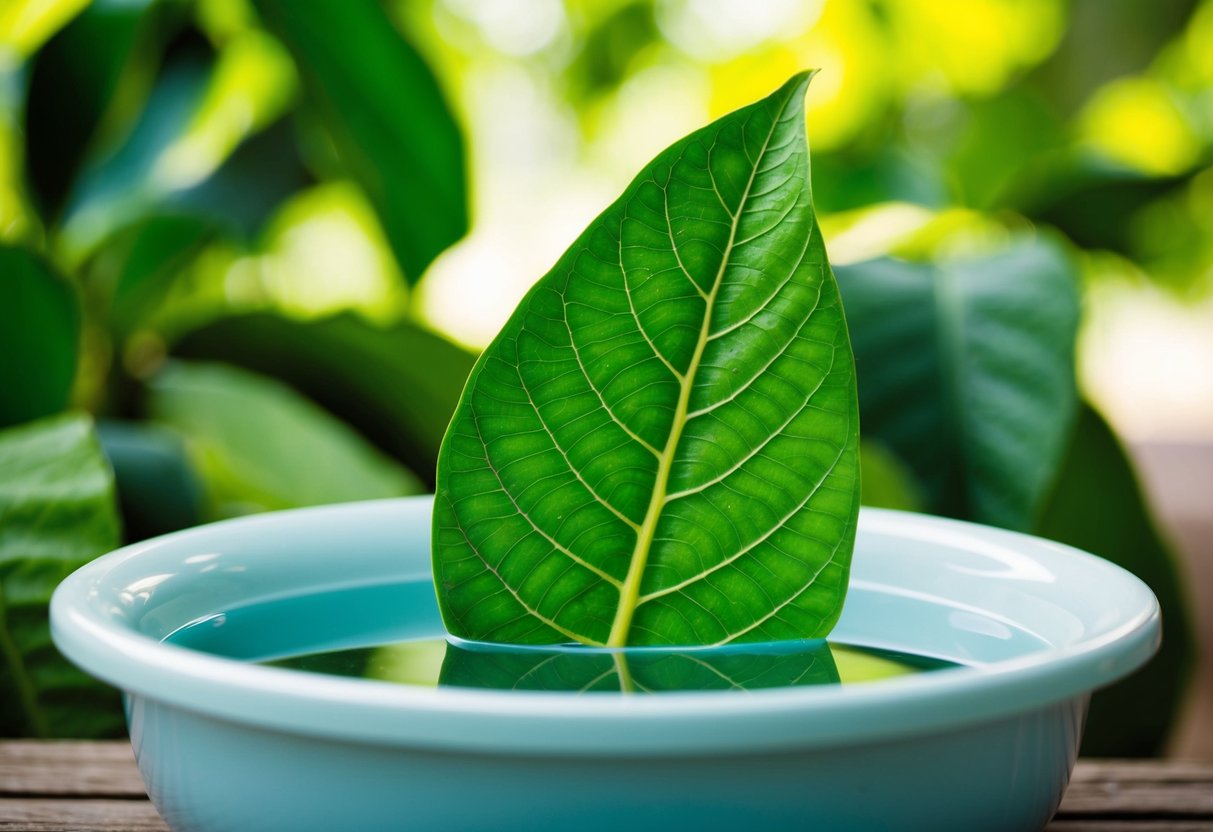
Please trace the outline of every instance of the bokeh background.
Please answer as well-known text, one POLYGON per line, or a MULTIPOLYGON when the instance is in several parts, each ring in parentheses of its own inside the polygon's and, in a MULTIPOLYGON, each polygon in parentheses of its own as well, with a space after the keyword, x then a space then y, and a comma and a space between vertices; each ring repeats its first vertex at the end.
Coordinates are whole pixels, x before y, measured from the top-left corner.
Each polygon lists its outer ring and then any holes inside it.
MULTIPOLYGON (((121 730, 112 700, 56 662, 42 622, 50 587, 73 566, 124 541, 241 513, 422 492, 432 487, 434 453, 469 365, 528 288, 657 151, 709 120, 768 93, 799 68, 820 67, 807 99, 815 201, 832 262, 841 266, 889 256, 983 280, 983 260, 1038 236, 1060 245, 1082 303, 1074 364, 1077 388, 1123 439, 1146 491, 1146 511, 1116 439, 1080 490, 1087 532, 1063 528, 1068 504, 1042 494, 1034 517, 1015 525, 1083 543, 1114 518, 1136 517, 1121 559, 1166 595, 1169 657, 1124 700, 1149 714, 1140 729, 1099 730, 1094 753, 1172 753, 1213 758, 1213 193, 1213 3, 1208 0, 414 0, 381 4, 368 0, 0 0, 0 520, 0 596, 2 733, 93 735, 121 730)), ((992 520, 938 498, 913 453, 873 436, 868 501, 992 520)), ((1071 402, 1055 414, 1064 431, 1102 436, 1102 421, 1071 402)), ((917 437, 918 456, 934 455, 931 437, 917 437)))

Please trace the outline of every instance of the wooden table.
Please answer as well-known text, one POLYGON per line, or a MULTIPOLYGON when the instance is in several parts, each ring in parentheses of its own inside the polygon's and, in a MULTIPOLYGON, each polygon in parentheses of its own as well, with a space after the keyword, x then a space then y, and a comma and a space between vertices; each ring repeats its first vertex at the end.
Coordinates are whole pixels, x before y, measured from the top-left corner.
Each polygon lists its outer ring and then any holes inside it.
MULTIPOLYGON (((165 825, 147 798, 127 742, 56 742, 0 741, 0 830, 75 830, 79 832, 167 830, 165 825)), ((1047 829, 1051 832, 1213 832, 1213 763, 1191 763, 1168 761, 1081 761, 1057 816, 1047 829)))

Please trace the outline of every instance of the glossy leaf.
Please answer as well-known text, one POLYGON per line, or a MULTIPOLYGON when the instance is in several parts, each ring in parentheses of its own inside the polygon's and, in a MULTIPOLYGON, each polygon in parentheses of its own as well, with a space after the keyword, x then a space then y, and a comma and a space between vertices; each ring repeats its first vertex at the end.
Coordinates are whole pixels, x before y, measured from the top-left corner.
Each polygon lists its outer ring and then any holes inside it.
POLYGON ((400 460, 432 486, 439 446, 475 357, 438 335, 406 322, 382 329, 350 313, 308 323, 266 314, 253 314, 222 319, 186 335, 173 346, 174 354, 184 357, 222 361, 281 379, 321 405, 400 460))
POLYGON ((1021 530, 1030 529, 1065 452, 1078 406, 1072 365, 1078 310, 1076 279, 1070 261, 1059 246, 1043 239, 1021 238, 998 254, 930 265, 882 259, 837 269, 855 351, 865 437, 878 440, 910 467, 922 487, 928 511, 1021 530))
POLYGON ((80 315, 74 288, 39 257, 23 249, 0 247, 0 369, 0 428, 59 412, 66 407, 76 370, 76 352, 79 339, 80 315))
POLYGON ((415 284, 435 257, 466 233, 468 221, 462 137, 433 74, 376 3, 348 3, 341 0, 314 0, 305 4, 285 0, 257 0, 267 25, 287 44, 295 58, 309 104, 314 105, 336 146, 344 168, 364 189, 380 215, 390 243, 407 279, 415 284))
POLYGON ((60 656, 50 640, 47 607, 53 590, 64 577, 94 557, 117 546, 119 532, 115 506, 113 476, 94 437, 88 417, 67 414, 0 431, 0 736, 85 737, 122 735, 125 726, 117 692, 91 679, 60 656))
POLYGON ((1109 426, 1095 410, 1085 404, 1080 410, 1077 426, 1055 487, 1034 532, 1099 555, 1136 574, 1151 587, 1161 604, 1165 635, 1159 652, 1146 667, 1119 683, 1096 693, 1092 699, 1083 742, 1082 753, 1093 756, 1151 756, 1162 752, 1169 730, 1181 705, 1196 655, 1183 578, 1177 563, 1151 517, 1129 459, 1109 426))
POLYGON ((809 641, 791 641, 755 646, 738 645, 714 650, 682 651, 652 650, 630 651, 587 650, 579 647, 522 647, 507 645, 469 645, 448 643, 438 685, 523 691, 656 693, 682 691, 753 690, 839 683, 839 675, 828 644, 823 640, 809 641))
POLYGON ((151 418, 178 431, 187 439, 218 516, 277 509, 416 494, 424 487, 408 470, 378 452, 344 424, 281 383, 231 367, 178 363, 168 366, 151 382, 148 407, 151 418))
POLYGON ((845 591, 858 504, 858 424, 853 363, 842 312, 811 203, 803 101, 808 75, 797 76, 771 96, 693 133, 659 155, 535 286, 476 365, 441 450, 434 518, 434 572, 447 630, 464 638, 494 642, 686 645, 821 637, 835 624, 845 591))

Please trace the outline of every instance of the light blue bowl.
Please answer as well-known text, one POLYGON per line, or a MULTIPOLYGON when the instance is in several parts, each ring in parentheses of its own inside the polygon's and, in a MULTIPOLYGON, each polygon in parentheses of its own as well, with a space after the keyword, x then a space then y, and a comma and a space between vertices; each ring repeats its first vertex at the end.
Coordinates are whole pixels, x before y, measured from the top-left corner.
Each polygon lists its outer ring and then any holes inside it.
POLYGON ((1032 537, 931 517, 866 509, 862 512, 849 598, 832 640, 952 660, 967 667, 856 685, 633 696, 426 688, 262 666, 167 643, 165 638, 203 620, 220 627, 228 616, 261 615, 240 647, 249 657, 348 647, 441 633, 429 571, 430 498, 412 498, 278 513, 201 527, 122 549, 82 568, 60 586, 50 608, 55 643, 74 663, 126 691, 132 741, 150 796, 171 826, 179 830, 337 829, 514 830, 958 829, 1019 830, 1042 828, 1058 804, 1076 756, 1088 694, 1141 666, 1159 646, 1160 620, 1156 599, 1138 579, 1097 557, 1032 537), (340 603, 345 589, 373 602, 340 603))

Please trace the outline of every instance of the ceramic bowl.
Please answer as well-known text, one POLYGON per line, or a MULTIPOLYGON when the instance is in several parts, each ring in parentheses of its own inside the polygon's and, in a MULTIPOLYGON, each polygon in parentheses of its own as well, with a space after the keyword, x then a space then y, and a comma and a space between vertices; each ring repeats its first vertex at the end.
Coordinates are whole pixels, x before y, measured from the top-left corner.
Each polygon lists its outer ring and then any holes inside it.
POLYGON ((1060 801, 1076 755, 1089 693, 1141 666, 1159 646, 1160 620, 1156 599, 1137 578, 1095 556, 1032 537, 939 518, 866 509, 861 514, 849 599, 831 640, 946 659, 964 667, 856 685, 626 696, 421 687, 260 665, 243 660, 441 635, 429 569, 430 498, 410 498, 277 513, 205 526, 135 545, 98 559, 64 581, 51 607, 54 641, 70 660, 125 692, 131 738, 150 796, 169 824, 177 830, 342 829, 492 830, 981 829, 1040 829, 1060 801), (186 646, 178 636, 238 622, 224 656, 186 646))

